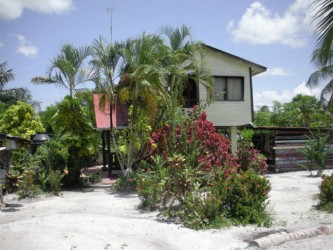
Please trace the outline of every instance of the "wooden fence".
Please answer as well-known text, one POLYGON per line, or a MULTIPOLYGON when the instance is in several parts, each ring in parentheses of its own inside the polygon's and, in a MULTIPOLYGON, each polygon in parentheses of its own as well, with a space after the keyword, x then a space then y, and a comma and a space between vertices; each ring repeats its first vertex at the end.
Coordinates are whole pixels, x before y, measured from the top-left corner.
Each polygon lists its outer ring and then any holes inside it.
MULTIPOLYGON (((255 133, 253 137, 253 142, 256 148, 260 150, 268 159, 267 163, 268 163, 270 171, 275 172, 283 172, 305 170, 300 164, 306 164, 307 162, 304 156, 300 151, 300 148, 303 148, 310 135, 310 132, 308 128, 304 128, 264 127, 256 127, 254 129, 255 133)), ((330 137, 330 142, 328 146, 333 147, 333 129, 321 129, 321 134, 325 134, 329 133, 330 137)), ((329 156, 326 163, 327 168, 333 168, 333 151, 329 156)))

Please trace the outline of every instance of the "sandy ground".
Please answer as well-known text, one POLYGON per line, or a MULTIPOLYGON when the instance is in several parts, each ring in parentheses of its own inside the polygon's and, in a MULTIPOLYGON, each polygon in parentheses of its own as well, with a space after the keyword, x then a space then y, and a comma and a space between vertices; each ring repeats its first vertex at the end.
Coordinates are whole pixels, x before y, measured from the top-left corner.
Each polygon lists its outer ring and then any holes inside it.
MULTIPOLYGON (((294 232, 305 229, 314 228, 325 225, 333 226, 333 215, 316 211, 313 207, 317 202, 318 186, 321 180, 320 178, 309 178, 307 172, 292 172, 294 173, 275 174, 267 175, 272 185, 268 208, 274 217, 273 227, 266 228, 251 226, 214 230, 195 231, 171 223, 164 219, 156 212, 141 212, 138 208, 140 201, 136 194, 121 194, 113 193, 110 188, 99 187, 73 191, 66 191, 57 197, 45 197, 32 200, 19 200, 13 195, 5 196, 7 207, 0 212, 0 250, 21 249, 27 250, 64 249, 152 249, 240 249, 249 248, 249 242, 256 238, 282 231, 294 232)), ((290 242, 277 246, 272 247, 269 249, 333 249, 333 234, 290 242)))

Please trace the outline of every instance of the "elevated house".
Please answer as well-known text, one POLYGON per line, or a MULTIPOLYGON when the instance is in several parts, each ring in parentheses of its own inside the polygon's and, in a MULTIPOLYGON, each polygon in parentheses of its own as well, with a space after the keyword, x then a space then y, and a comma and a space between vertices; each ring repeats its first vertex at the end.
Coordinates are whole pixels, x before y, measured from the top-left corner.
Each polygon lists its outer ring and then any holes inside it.
MULTIPOLYGON (((237 151, 237 129, 252 123, 254 119, 252 77, 266 71, 266 67, 260 65, 245 59, 215 48, 205 44, 202 44, 204 52, 206 64, 214 78, 212 94, 215 101, 206 108, 207 115, 207 119, 211 121, 218 130, 221 129, 228 130, 229 136, 232 142, 232 152, 237 151)), ((204 103, 207 99, 207 92, 204 86, 199 83, 192 82, 186 97, 190 100, 185 108, 188 109, 199 103, 204 103)))
MULTIPOLYGON (((232 152, 237 151, 237 130, 242 127, 250 124, 254 120, 252 81, 252 77, 266 71, 266 67, 260 65, 245 59, 218 49, 202 43, 204 54, 204 60, 214 79, 212 94, 214 98, 214 102, 209 105, 206 109, 207 115, 207 119, 213 122, 218 131, 228 131, 232 144, 232 152)), ((203 85, 197 82, 189 81, 184 94, 185 99, 184 112, 191 110, 194 106, 207 101, 207 91, 203 85)), ((97 130, 107 131, 110 127, 109 107, 105 107, 104 111, 99 108, 99 99, 98 94, 94 94, 95 111, 96 117, 97 130)), ((113 105, 112 118, 113 128, 120 128, 126 125, 127 121, 127 110, 125 106, 113 105)), ((107 140, 103 139, 106 144, 107 140)))

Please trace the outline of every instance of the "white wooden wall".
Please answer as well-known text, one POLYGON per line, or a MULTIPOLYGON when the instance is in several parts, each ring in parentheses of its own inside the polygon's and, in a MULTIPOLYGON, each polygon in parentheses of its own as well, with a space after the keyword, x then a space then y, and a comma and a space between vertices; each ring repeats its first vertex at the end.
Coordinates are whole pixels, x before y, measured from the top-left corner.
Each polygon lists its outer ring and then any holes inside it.
MULTIPOLYGON (((206 49, 205 58, 207 67, 209 68, 213 76, 231 76, 244 77, 244 101, 216 101, 209 105, 206 109, 207 115, 207 119, 213 122, 214 126, 238 126, 247 124, 252 122, 252 117, 251 113, 252 107, 251 100, 250 77, 249 68, 250 66, 243 62, 232 59, 222 54, 206 49)), ((200 83, 199 90, 199 97, 201 102, 206 102, 207 93, 204 87, 200 83)))

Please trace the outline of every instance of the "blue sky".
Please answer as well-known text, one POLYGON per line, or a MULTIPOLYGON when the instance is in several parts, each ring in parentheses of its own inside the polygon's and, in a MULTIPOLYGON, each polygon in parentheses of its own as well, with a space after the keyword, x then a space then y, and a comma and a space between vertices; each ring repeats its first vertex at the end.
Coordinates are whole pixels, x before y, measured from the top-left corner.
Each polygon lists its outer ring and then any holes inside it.
POLYGON ((130 37, 136 37, 143 32, 154 33, 164 26, 179 27, 184 24, 190 27, 194 40, 203 42, 217 48, 244 58, 264 66, 268 68, 267 72, 254 77, 253 81, 254 101, 255 108, 261 105, 271 105, 273 100, 284 102, 289 101, 297 93, 318 95, 320 89, 309 89, 304 86, 310 74, 316 69, 311 63, 311 55, 314 47, 312 15, 309 8, 310 0, 171 0, 10 0, 0 0, 0 62, 7 62, 9 68, 13 69, 16 79, 8 84, 6 88, 21 87, 26 87, 30 89, 34 99, 41 102, 43 109, 47 106, 61 100, 66 94, 66 90, 51 86, 33 85, 30 81, 33 77, 44 75, 52 59, 59 53, 61 46, 65 43, 71 43, 75 46, 82 46, 89 45, 97 38, 101 36, 110 41, 111 12, 107 12, 107 8, 112 8, 113 40, 122 41, 130 37))

